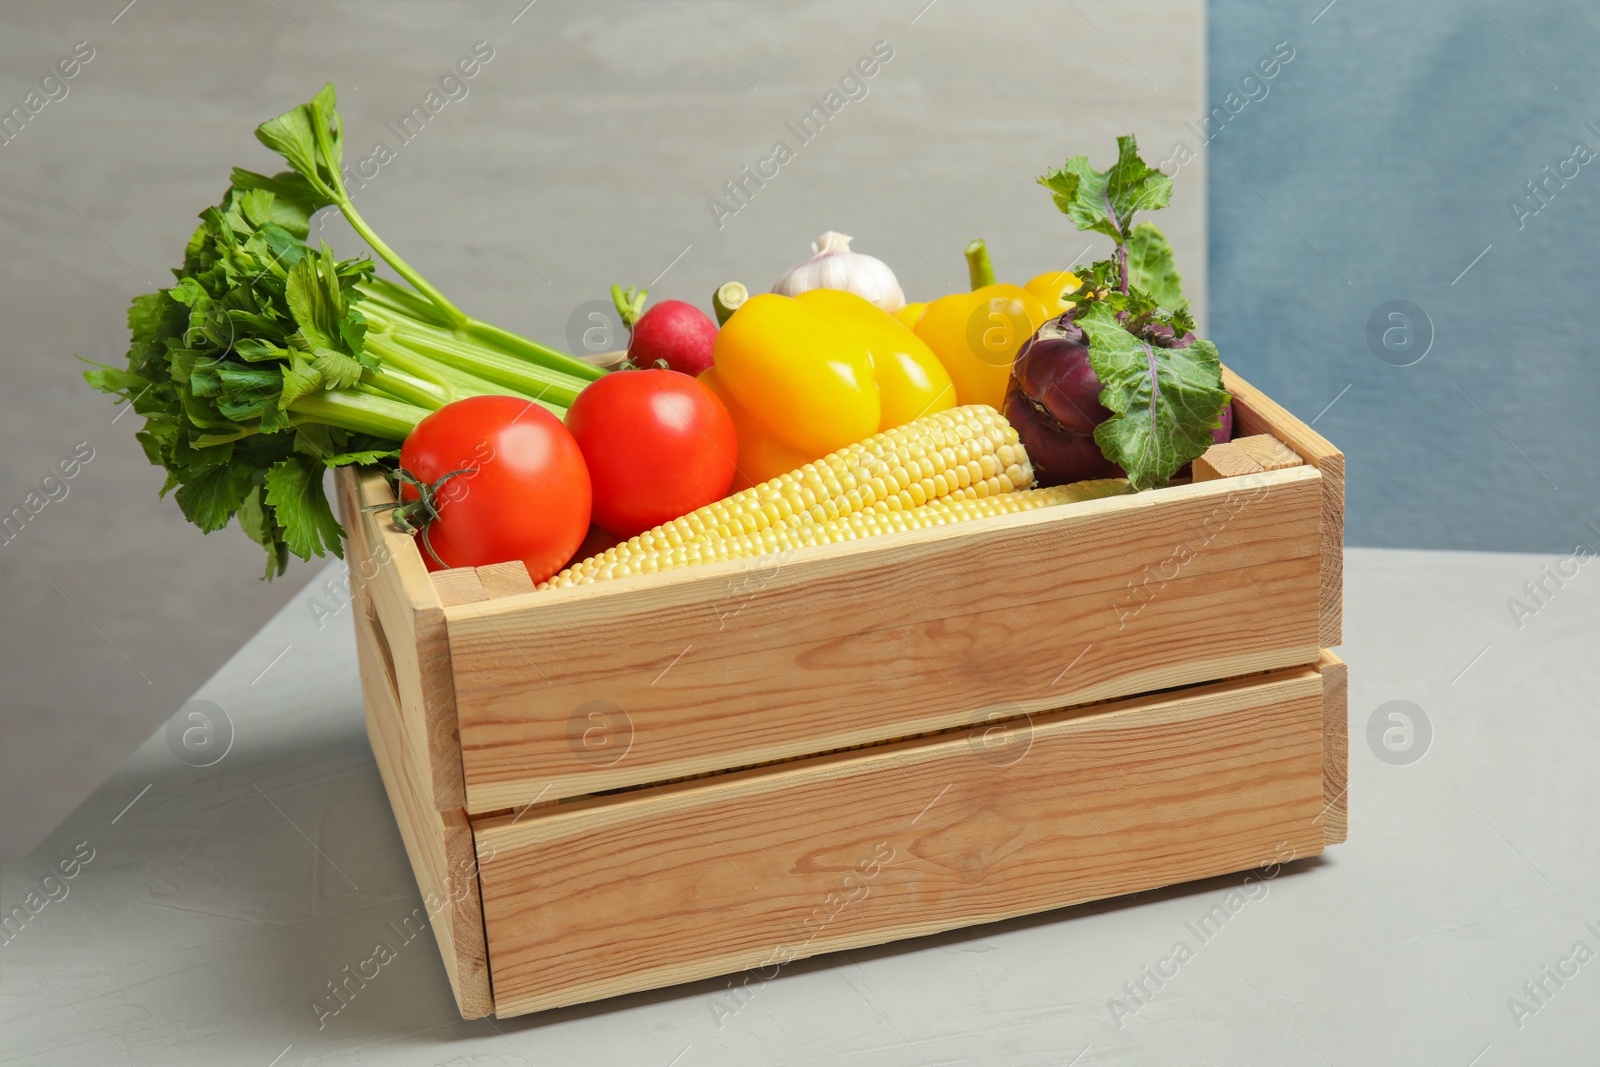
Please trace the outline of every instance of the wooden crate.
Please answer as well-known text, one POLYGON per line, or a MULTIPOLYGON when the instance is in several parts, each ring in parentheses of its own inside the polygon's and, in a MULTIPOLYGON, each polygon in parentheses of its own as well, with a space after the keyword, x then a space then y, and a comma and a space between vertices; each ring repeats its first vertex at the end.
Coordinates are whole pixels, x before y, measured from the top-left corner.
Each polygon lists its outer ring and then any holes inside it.
POLYGON ((1330 444, 1230 372, 1239 438, 1197 462, 1192 484, 778 556, 721 563, 571 589, 536 592, 519 563, 429 574, 412 540, 359 507, 393 498, 379 473, 341 471, 339 492, 352 577, 369 734, 463 1015, 511 1015, 740 970, 767 972, 790 959, 1014 916, 1313 854, 1345 837, 1345 666, 1324 649, 1340 643, 1343 458, 1330 444))

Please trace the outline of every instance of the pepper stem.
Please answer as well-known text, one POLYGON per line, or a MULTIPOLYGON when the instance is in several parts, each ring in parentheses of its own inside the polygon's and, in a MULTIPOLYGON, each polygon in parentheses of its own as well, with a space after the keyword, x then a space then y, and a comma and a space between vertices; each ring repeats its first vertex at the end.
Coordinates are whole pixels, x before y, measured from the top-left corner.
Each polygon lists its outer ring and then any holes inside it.
POLYGON ((996 283, 996 276, 984 238, 979 238, 970 242, 965 249, 965 256, 968 264, 970 284, 973 291, 996 283))

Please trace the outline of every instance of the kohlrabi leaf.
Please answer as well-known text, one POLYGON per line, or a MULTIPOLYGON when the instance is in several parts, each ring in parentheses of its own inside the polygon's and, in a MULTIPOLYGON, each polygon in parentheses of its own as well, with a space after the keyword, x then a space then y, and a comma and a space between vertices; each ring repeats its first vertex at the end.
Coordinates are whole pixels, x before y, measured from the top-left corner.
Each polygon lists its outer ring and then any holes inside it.
POLYGON ((1158 228, 1148 222, 1140 222, 1134 226, 1127 243, 1129 280, 1131 285, 1144 290, 1162 307, 1172 311, 1187 309, 1187 303, 1181 293, 1181 278, 1177 269, 1171 247, 1158 228))
POLYGON ((1095 439, 1105 457, 1123 467, 1135 489, 1157 488, 1165 484, 1182 466, 1202 454, 1212 442, 1211 435, 1230 396, 1221 386, 1221 367, 1214 344, 1200 340, 1182 348, 1165 348, 1150 343, 1125 331, 1111 308, 1097 301, 1080 309, 1074 320, 1089 335, 1089 362, 1102 386, 1100 402, 1114 413, 1095 430, 1095 439))
POLYGON ((1159 209, 1170 203, 1172 180, 1158 170, 1150 167, 1138 156, 1135 138, 1131 135, 1118 138, 1119 155, 1116 164, 1104 172, 1093 170, 1086 155, 1071 157, 1062 168, 1052 169, 1037 181, 1050 190, 1057 206, 1082 230, 1104 233, 1121 244, 1128 242, 1133 226, 1132 217, 1135 211, 1159 209))

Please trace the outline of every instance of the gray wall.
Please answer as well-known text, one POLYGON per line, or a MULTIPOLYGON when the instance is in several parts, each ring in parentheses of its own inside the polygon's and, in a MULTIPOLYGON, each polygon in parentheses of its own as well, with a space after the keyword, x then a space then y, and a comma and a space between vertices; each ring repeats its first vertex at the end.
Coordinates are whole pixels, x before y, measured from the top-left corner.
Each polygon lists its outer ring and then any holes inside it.
POLYGON ((1217 106, 1276 41, 1291 41, 1297 57, 1226 124, 1209 148, 1212 330, 1226 361, 1306 419, 1315 416, 1347 388, 1316 426, 1346 451, 1349 465, 1347 537, 1352 545, 1569 552, 1580 539, 1600 550, 1599 365, 1595 340, 1600 232, 1600 158, 1578 167, 1576 178, 1550 182, 1547 206, 1521 220, 1507 203, 1518 196, 1539 207, 1524 187, 1573 156, 1578 142, 1600 154, 1600 7, 1590 3, 1435 0, 1394 4, 1368 0, 1306 0, 1289 5, 1255 0, 1212 0, 1209 100, 1217 106), (1392 300, 1410 301, 1432 320, 1432 348, 1419 364, 1393 367, 1418 356, 1369 347, 1366 324, 1375 311, 1392 300))
MULTIPOLYGON (((84 388, 71 353, 106 361, 122 357, 127 299, 168 277, 201 208, 218 199, 232 164, 271 168, 274 158, 251 137, 254 124, 306 99, 327 78, 337 82, 354 161, 382 137, 398 154, 355 199, 363 214, 416 266, 474 314, 536 337, 565 343, 572 314, 616 282, 653 285, 656 296, 706 302, 713 287, 734 276, 765 288, 826 229, 842 229, 894 265, 908 294, 927 297, 964 285, 963 244, 986 235, 1001 275, 1020 280, 1068 264, 1085 246, 1032 178, 1077 150, 1109 163, 1115 134, 1135 129, 1151 145, 1173 140, 1200 110, 1204 89, 1203 0, 1145 0, 1077 11, 1043 0, 1005 2, 591 2, 487 3, 187 3, 141 0, 115 19, 123 3, 7 0, 0 16, 0 107, 8 108, 78 40, 90 41, 95 57, 0 155, 0 317, 6 328, 0 375, 0 510, 16 504, 81 440, 95 456, 0 556, 0 731, 0 855, 39 838, 234 650, 318 569, 297 564, 287 581, 259 583, 259 550, 233 529, 204 538, 155 494, 161 482, 108 400, 84 388), (758 158, 879 39, 894 47, 894 58, 752 202, 718 229, 705 202, 758 158), (404 147, 383 126, 411 110, 476 40, 489 41, 495 58, 404 147)), ((1205 271, 1204 167, 1185 167, 1165 226, 1198 293, 1205 271)), ((246 669, 298 670, 294 648, 246 669)), ((348 231, 331 225, 325 235, 346 255, 358 249, 348 231)))

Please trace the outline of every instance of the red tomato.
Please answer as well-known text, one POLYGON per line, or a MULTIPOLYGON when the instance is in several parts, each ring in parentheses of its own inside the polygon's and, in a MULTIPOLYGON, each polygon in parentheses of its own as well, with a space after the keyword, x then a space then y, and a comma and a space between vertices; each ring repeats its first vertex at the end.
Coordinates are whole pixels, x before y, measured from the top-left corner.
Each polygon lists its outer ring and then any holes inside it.
MULTIPOLYGON (((582 542, 591 520, 591 484, 581 451, 561 421, 545 409, 525 399, 503 396, 478 396, 454 402, 425 417, 406 439, 401 450, 401 467, 424 483, 432 484, 453 471, 465 470, 441 484, 435 499, 440 515, 426 529, 428 545, 448 567, 470 567, 521 559, 536 583, 556 573, 582 542)), ((430 570, 441 569, 418 534, 419 546, 430 570)), ((402 500, 416 500, 420 494, 412 485, 402 487, 402 500)))
POLYGON ((593 486, 595 524, 625 539, 728 495, 736 467, 737 440, 733 422, 718 396, 695 378, 672 370, 618 370, 585 387, 571 407, 565 419, 586 461, 593 486))

